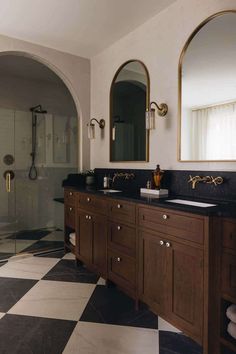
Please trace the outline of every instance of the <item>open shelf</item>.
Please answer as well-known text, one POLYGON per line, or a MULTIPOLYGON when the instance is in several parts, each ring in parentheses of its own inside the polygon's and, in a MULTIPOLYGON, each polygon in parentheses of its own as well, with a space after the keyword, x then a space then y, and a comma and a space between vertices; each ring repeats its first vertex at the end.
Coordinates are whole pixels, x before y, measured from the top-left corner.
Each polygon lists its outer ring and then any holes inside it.
POLYGON ((227 354, 236 353, 236 340, 228 334, 227 329, 227 327, 230 321, 227 317, 226 315, 226 311, 229 305, 230 306, 232 303, 236 303, 231 301, 228 296, 223 296, 225 297, 221 299, 221 333, 220 342, 223 346, 223 349, 221 350, 221 354, 227 354))

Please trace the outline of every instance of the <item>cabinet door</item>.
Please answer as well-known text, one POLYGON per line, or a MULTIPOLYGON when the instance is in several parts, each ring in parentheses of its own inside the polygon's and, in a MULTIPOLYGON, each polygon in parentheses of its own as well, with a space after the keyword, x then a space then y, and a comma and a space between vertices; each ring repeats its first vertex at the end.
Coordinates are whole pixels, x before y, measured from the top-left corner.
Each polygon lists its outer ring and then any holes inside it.
POLYGON ((87 264, 91 264, 92 262, 92 241, 93 227, 93 223, 91 215, 87 213, 79 211, 78 213, 77 211, 77 240, 78 238, 76 253, 80 256, 81 260, 85 262, 87 264))
POLYGON ((147 303, 154 311, 161 315, 161 314, 165 313, 165 309, 168 295, 167 291, 168 279, 167 268, 168 264, 167 253, 167 248, 165 247, 164 240, 156 234, 149 233, 145 231, 140 231, 139 238, 140 242, 139 253, 139 295, 143 301, 147 303))
POLYGON ((175 325, 181 329, 183 329, 200 343, 202 338, 203 318, 203 251, 192 246, 176 243, 178 242, 169 242, 168 247, 168 256, 170 260, 169 264, 170 268, 169 272, 171 280, 170 282, 171 286, 168 292, 171 294, 171 299, 169 306, 170 317, 175 325))
POLYGON ((107 218, 102 216, 94 215, 92 216, 93 226, 93 235, 92 256, 92 262, 95 267, 96 267, 97 271, 103 275, 106 275, 107 263, 107 256, 106 252, 107 246, 107 218))

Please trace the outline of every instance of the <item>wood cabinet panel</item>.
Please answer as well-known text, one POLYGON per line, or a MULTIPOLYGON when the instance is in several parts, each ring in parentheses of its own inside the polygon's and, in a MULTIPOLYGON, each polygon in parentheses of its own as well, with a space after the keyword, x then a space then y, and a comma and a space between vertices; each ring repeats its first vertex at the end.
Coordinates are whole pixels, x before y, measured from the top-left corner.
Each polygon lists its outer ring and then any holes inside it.
POLYGON ((170 246, 168 249, 170 261, 169 263, 170 267, 169 274, 171 277, 171 282, 170 280, 171 288, 167 291, 171 293, 170 300, 170 317, 180 328, 185 329, 187 333, 191 333, 194 338, 200 342, 202 341, 203 318, 203 292, 204 288, 203 279, 203 251, 194 247, 181 244, 174 242, 170 242, 170 246))
POLYGON ((121 223, 111 222, 109 222, 109 236, 108 243, 110 248, 117 248, 121 251, 131 256, 135 256, 136 254, 136 230, 134 227, 130 227, 125 225, 121 223))
POLYGON ((106 275, 107 271, 107 229, 108 229, 106 217, 102 216, 94 215, 93 217, 93 221, 92 252, 92 263, 96 268, 100 274, 105 275, 106 275))
POLYGON ((221 280, 221 284, 222 292, 229 296, 233 298, 236 298, 236 257, 232 255, 225 252, 223 252, 222 257, 222 265, 221 280))
POLYGON ((172 211, 164 209, 139 206, 138 211, 138 220, 139 226, 150 229, 171 235, 201 244, 203 244, 204 238, 204 221, 202 217, 194 216, 192 214, 182 213, 176 213, 172 211))
POLYGON ((65 204, 64 210, 65 214, 64 213, 65 219, 65 225, 70 228, 75 229, 75 207, 72 205, 65 204))
POLYGON ((93 226, 92 222, 88 218, 89 215, 84 212, 81 211, 77 212, 77 231, 76 229, 78 244, 77 242, 77 247, 76 252, 81 258, 85 263, 91 264, 92 262, 92 242, 93 226))
POLYGON ((64 200, 65 204, 68 204, 74 206, 75 204, 75 203, 77 192, 73 191, 75 190, 65 189, 64 194, 64 200))
POLYGON ((122 253, 115 250, 112 250, 108 249, 108 277, 119 285, 129 289, 129 288, 134 289, 135 289, 136 283, 136 269, 135 260, 128 256, 123 254, 122 253))
POLYGON ((95 212, 99 214, 102 214, 106 215, 107 213, 107 208, 108 204, 107 203, 107 199, 103 197, 95 196, 91 194, 79 193, 77 199, 77 206, 82 209, 95 212))
POLYGON ((224 219, 222 223, 222 243, 223 247, 231 249, 235 251, 236 251, 236 222, 231 219, 224 219))
POLYGON ((131 224, 135 223, 135 210, 136 212, 135 204, 130 202, 122 201, 124 200, 110 200, 109 205, 109 217, 113 219, 114 220, 120 220, 124 222, 133 223, 131 224))
POLYGON ((150 306, 156 313, 160 314, 165 313, 166 309, 168 295, 167 291, 169 278, 168 277, 168 267, 167 250, 164 246, 164 244, 161 246, 160 242, 164 242, 161 238, 145 231, 140 231, 139 236, 139 294, 140 298, 150 306))

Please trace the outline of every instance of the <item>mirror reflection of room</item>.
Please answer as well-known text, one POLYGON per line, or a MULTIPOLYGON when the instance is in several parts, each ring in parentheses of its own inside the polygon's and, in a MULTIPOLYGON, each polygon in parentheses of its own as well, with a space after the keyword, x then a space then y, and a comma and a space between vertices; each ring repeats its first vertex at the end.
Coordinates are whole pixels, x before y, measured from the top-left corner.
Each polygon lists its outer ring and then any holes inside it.
POLYGON ((145 127, 145 114, 147 102, 148 80, 147 72, 143 64, 138 61, 131 61, 124 65, 119 69, 111 88, 111 161, 145 161, 147 157, 147 152, 146 148, 147 142, 147 133, 145 127))
POLYGON ((180 160, 236 160, 236 141, 235 137, 236 125, 236 67, 235 63, 236 55, 236 13, 227 13, 212 19, 199 30, 189 44, 183 57, 181 76, 182 83, 181 118, 181 147, 180 160))

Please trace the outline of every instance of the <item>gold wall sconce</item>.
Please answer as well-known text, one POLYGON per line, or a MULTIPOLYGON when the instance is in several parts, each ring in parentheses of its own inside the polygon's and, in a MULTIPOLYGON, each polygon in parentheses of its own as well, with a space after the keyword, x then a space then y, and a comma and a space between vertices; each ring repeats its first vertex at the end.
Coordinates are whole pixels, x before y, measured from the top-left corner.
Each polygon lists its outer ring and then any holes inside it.
POLYGON ((156 111, 159 116, 163 117, 167 114, 168 110, 168 105, 164 103, 162 103, 159 105, 154 101, 152 101, 149 106, 149 109, 146 110, 146 128, 147 130, 151 130, 155 129, 155 120, 156 116, 155 115, 156 111), (155 108, 151 107, 154 106, 155 106, 155 108))
POLYGON ((94 121, 95 122, 98 124, 99 128, 103 130, 105 126, 105 120, 103 119, 98 120, 100 121, 96 120, 98 119, 92 118, 87 126, 88 126, 88 138, 91 139, 95 139, 95 125, 94 121))

